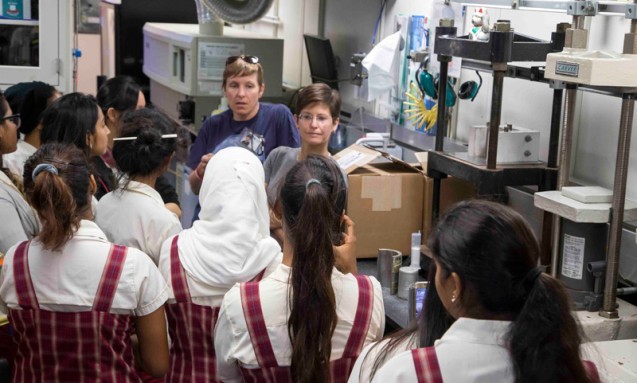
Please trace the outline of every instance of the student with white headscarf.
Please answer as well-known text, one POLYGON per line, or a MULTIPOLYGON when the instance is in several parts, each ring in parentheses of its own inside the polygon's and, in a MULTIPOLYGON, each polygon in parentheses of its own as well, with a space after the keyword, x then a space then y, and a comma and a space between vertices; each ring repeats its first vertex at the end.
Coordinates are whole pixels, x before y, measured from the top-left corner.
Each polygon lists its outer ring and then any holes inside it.
POLYGON ((243 148, 231 147, 222 150, 213 156, 206 168, 200 193, 201 208, 200 219, 194 222, 192 227, 166 240, 162 247, 159 262, 159 269, 171 288, 167 309, 170 336, 172 340, 170 368, 166 381, 216 381, 214 341, 214 329, 220 305, 225 293, 236 283, 258 279, 276 268, 281 260, 281 249, 269 233, 269 215, 262 164, 254 154, 243 148))

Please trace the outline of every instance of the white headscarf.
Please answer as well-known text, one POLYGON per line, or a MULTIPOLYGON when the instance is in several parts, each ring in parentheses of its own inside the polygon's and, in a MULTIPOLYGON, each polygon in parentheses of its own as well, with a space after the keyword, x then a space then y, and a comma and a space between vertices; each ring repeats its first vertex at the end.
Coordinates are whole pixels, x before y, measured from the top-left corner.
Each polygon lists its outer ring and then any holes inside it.
POLYGON ((206 168, 199 196, 201 206, 200 219, 194 222, 192 228, 182 231, 178 240, 181 263, 190 276, 203 283, 213 285, 230 287, 236 283, 250 280, 271 263, 281 250, 276 240, 270 237, 269 226, 269 214, 265 186, 263 166, 257 157, 247 149, 236 147, 232 147, 221 150, 213 156, 206 168))

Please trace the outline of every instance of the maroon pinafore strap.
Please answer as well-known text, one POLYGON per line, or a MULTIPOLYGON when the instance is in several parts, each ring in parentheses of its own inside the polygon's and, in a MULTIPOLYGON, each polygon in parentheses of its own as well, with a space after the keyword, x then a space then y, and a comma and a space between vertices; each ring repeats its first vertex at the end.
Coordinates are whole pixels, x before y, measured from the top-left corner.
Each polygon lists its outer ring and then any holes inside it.
POLYGON ((441 383, 443 382, 436 352, 434 347, 428 347, 424 348, 420 348, 412 350, 412 356, 417 376, 418 383, 441 383))

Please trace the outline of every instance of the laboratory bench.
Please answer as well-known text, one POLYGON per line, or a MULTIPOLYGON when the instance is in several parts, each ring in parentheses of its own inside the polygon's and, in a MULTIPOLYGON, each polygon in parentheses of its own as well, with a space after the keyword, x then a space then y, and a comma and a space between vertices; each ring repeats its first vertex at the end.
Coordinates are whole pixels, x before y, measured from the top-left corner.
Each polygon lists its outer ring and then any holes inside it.
MULTIPOLYGON (((386 318, 385 331, 386 334, 404 328, 409 324, 408 301, 400 298, 395 294, 390 294, 390 289, 387 287, 382 287, 382 292, 386 318)), ((364 258, 357 260, 357 268, 359 274, 377 277, 377 258, 364 258)), ((403 257, 403 266, 407 266, 409 262, 409 257, 403 257)), ((425 280, 421 270, 418 276, 419 281, 425 280)))

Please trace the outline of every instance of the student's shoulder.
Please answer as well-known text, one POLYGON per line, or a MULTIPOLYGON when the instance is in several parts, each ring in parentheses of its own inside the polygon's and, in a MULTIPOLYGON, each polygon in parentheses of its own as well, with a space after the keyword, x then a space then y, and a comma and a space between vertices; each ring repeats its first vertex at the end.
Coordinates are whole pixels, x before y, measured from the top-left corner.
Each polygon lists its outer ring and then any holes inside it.
POLYGON ((268 160, 272 156, 273 160, 282 160, 286 157, 293 157, 298 156, 298 152, 300 151, 300 148, 295 148, 284 146, 280 146, 273 149, 268 156, 268 160))

